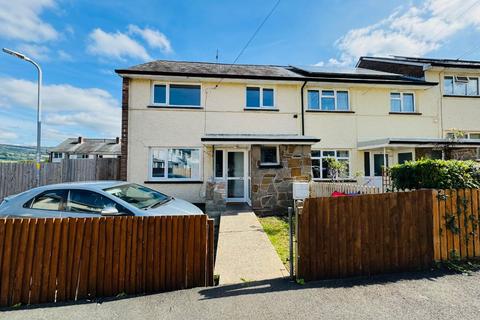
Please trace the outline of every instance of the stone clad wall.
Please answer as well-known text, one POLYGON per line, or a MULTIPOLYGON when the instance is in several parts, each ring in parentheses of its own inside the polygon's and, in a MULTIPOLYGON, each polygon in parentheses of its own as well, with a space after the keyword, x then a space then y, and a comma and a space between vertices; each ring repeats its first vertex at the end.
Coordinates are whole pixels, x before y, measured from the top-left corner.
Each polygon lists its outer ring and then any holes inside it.
POLYGON ((311 181, 311 147, 308 145, 279 145, 280 165, 276 166, 260 166, 260 145, 252 145, 251 152, 251 194, 252 206, 255 212, 260 215, 286 215, 288 207, 293 205, 292 185, 294 181, 311 181))

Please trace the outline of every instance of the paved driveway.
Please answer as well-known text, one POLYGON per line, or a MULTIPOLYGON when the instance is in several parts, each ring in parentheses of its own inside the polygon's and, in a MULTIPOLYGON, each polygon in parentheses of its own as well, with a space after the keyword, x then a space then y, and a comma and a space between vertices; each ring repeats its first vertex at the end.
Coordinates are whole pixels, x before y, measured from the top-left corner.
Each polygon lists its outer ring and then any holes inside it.
POLYGON ((478 319, 480 314, 480 272, 472 276, 456 275, 446 275, 436 273, 419 273, 377 277, 369 279, 357 279, 314 282, 302 286, 280 279, 221 286, 212 288, 202 288, 145 296, 128 298, 100 303, 90 303, 20 310, 0 313, 0 319, 66 319, 70 320, 105 319, 321 319, 478 319))

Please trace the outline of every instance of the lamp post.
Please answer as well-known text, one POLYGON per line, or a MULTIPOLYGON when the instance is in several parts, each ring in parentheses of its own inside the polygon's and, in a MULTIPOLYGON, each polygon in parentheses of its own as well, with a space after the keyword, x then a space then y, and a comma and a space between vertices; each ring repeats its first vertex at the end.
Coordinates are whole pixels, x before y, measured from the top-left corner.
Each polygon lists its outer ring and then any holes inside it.
POLYGON ((37 142, 36 165, 36 170, 37 186, 41 185, 40 184, 40 171, 41 149, 41 105, 42 101, 41 98, 42 76, 42 71, 40 65, 25 55, 15 51, 5 48, 1 49, 6 53, 18 58, 26 61, 32 64, 36 67, 38 74, 38 81, 37 112, 37 142))

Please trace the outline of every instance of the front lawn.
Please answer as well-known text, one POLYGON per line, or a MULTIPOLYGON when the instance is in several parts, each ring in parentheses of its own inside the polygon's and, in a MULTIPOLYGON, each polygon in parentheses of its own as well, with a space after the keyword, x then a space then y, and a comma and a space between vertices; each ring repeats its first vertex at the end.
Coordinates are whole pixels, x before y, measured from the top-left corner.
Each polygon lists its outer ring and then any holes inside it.
POLYGON ((284 217, 260 217, 259 220, 264 230, 268 236, 270 240, 281 260, 288 270, 289 266, 289 245, 288 222, 288 218, 284 217))

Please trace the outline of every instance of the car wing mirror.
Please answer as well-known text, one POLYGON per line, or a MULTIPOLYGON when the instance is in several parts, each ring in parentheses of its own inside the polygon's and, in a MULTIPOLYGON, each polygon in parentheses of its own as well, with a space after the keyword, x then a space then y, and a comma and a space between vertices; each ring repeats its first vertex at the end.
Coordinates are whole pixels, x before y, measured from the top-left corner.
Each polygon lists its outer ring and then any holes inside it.
POLYGON ((103 209, 102 208, 101 215, 104 216, 114 216, 123 215, 114 207, 107 207, 103 209))

